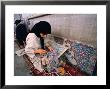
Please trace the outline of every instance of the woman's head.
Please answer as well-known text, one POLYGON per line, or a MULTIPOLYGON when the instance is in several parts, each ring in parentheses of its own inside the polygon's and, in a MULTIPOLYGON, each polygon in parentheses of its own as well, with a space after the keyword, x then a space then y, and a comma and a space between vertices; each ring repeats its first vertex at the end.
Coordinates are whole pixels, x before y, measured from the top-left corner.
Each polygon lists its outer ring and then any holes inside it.
POLYGON ((44 35, 51 34, 51 26, 48 22, 44 21, 39 21, 41 22, 36 23, 33 27, 31 31, 31 32, 35 33, 38 37, 44 37, 46 36, 44 35))
POLYGON ((48 22, 44 21, 39 21, 41 22, 36 23, 33 27, 31 31, 31 33, 35 33, 37 37, 39 37, 40 38, 41 48, 44 49, 44 38, 47 34, 51 34, 51 26, 48 22))

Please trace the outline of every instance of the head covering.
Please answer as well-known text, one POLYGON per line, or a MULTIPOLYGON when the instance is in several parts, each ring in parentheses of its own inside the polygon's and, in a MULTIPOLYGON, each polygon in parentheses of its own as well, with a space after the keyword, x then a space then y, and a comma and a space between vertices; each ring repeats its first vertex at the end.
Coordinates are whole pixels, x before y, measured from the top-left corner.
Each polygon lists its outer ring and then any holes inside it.
POLYGON ((22 20, 16 20, 14 24, 18 25, 21 21, 22 20))
POLYGON ((36 23, 33 27, 31 31, 31 32, 35 33, 39 38, 40 34, 40 33, 47 34, 51 34, 51 26, 48 22, 44 21, 39 21, 41 22, 36 23))

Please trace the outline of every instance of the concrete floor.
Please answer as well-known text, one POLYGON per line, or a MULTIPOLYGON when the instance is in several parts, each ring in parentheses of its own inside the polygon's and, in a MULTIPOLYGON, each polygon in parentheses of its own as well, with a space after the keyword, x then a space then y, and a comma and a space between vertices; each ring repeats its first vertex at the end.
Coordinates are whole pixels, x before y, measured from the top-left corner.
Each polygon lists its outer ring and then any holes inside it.
MULTIPOLYGON (((25 62, 25 58, 24 60, 23 56, 17 56, 15 53, 14 58, 14 75, 17 76, 31 76, 30 71, 28 68, 28 67, 25 62)), ((17 44, 16 43, 15 41, 14 49, 15 47, 14 51, 15 51, 19 50, 19 48, 17 44)))

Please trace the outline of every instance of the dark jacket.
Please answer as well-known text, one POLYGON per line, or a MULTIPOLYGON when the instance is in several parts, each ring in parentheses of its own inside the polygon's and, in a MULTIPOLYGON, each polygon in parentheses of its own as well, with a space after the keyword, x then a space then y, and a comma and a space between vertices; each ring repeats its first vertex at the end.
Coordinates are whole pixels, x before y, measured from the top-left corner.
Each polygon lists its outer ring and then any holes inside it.
POLYGON ((22 45, 23 41, 26 41, 27 33, 28 35, 26 25, 23 23, 19 23, 16 28, 16 38, 18 41, 18 43, 19 41, 22 45))

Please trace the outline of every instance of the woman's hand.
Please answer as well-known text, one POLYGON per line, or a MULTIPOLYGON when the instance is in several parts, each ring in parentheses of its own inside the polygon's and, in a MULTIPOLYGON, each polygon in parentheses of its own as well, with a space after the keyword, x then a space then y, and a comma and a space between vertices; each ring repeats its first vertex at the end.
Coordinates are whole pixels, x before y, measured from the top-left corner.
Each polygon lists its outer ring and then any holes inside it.
POLYGON ((48 47, 49 50, 52 51, 53 51, 53 48, 52 47, 48 47))
POLYGON ((44 54, 48 52, 47 51, 43 49, 37 49, 39 50, 35 50, 34 53, 44 54))

